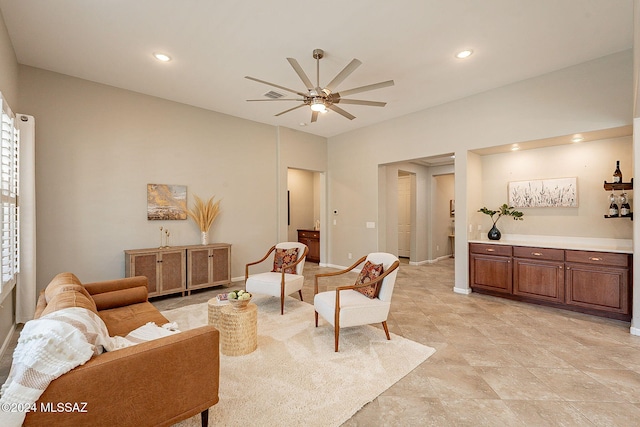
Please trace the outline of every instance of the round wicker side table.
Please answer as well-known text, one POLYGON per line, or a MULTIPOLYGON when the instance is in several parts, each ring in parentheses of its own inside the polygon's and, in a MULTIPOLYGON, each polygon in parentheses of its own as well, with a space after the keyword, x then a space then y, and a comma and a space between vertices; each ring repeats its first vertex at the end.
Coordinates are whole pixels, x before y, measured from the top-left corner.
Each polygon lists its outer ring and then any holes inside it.
POLYGON ((214 297, 208 301, 208 324, 213 325, 216 329, 220 330, 221 320, 221 312, 222 308, 229 305, 229 301, 219 301, 214 297))
POLYGON ((220 333, 221 351, 223 355, 232 356, 238 356, 248 354, 257 349, 257 306, 253 303, 249 303, 245 309, 239 310, 235 309, 229 305, 224 306, 220 311, 219 328, 220 333))

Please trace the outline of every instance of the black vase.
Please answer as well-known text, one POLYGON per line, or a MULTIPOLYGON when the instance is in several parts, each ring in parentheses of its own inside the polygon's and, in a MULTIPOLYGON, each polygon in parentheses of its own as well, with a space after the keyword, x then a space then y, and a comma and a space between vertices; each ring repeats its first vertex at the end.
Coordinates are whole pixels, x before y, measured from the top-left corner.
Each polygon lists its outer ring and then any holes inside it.
POLYGON ((492 228, 489 231, 487 235, 489 240, 500 240, 501 236, 501 233, 494 224, 492 228))

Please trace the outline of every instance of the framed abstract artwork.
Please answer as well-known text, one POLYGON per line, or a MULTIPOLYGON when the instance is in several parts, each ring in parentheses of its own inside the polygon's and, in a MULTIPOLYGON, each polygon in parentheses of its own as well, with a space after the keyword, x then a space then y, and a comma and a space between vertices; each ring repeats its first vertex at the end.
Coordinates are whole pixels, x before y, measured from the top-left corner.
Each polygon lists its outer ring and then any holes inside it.
POLYGON ((571 177, 569 178, 560 178, 510 182, 508 182, 508 204, 515 208, 558 207, 578 207, 577 177, 571 177))
POLYGON ((187 206, 187 187, 183 185, 151 184, 147 184, 147 216, 148 220, 186 220, 187 216, 186 212, 187 206))

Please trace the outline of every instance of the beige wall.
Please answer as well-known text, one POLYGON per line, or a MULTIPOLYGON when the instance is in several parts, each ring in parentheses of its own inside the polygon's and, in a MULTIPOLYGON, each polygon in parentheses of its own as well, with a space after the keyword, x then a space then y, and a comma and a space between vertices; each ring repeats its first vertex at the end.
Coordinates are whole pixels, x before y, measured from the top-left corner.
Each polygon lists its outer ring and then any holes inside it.
POLYGON ((3 96, 13 108, 15 113, 18 103, 18 65, 13 47, 10 40, 4 20, 0 10, 0 92, 2 92, 3 96))
MULTIPOLYGON (((485 156, 481 156, 482 168, 482 205, 478 207, 486 206, 492 210, 507 202, 507 182, 569 177, 577 177, 578 208, 519 208, 524 214, 524 221, 514 221, 508 218, 501 218, 497 225, 502 234, 515 234, 632 239, 633 223, 630 219, 605 219, 604 215, 608 213, 609 193, 603 190, 603 181, 611 182, 616 160, 621 160, 621 168, 625 182, 630 179, 633 171, 632 158, 632 137, 619 138, 485 156)), ((491 226, 491 220, 484 214, 476 213, 471 221, 480 224, 485 234, 491 226)), ((628 191, 629 196, 633 196, 633 191, 628 191)))
MULTIPOLYGON (((194 193, 204 198, 213 195, 221 200, 221 212, 209 233, 211 242, 227 242, 232 244, 232 277, 243 277, 245 263, 259 258, 278 238, 277 224, 280 213, 277 204, 279 171, 278 142, 278 128, 25 66, 20 66, 21 108, 36 117, 37 170, 38 284, 40 289, 59 271, 73 271, 85 282, 124 276, 124 249, 155 247, 159 245, 159 226, 167 227, 171 233, 171 244, 199 244, 199 231, 192 221, 147 221, 146 216, 146 184, 151 183, 187 185, 190 204, 194 193)), ((295 144, 297 139, 296 153, 308 155, 306 134, 288 132, 285 144, 295 144)), ((311 155, 324 156, 314 136, 311 155)))
MULTIPOLYGON (((330 225, 332 236, 329 251, 332 264, 348 265, 344 248, 349 245, 354 253, 367 253, 379 249, 375 234, 364 228, 365 221, 376 221, 379 211, 378 184, 378 165, 456 152, 456 236, 466 236, 470 214, 478 209, 475 205, 467 207, 467 196, 473 197, 480 190, 480 177, 467 175, 467 150, 622 126, 632 124, 632 52, 627 51, 534 78, 331 138, 328 142, 329 150, 330 179, 328 183, 329 209, 342 208, 341 218, 335 226, 330 225)), ((456 257, 456 286, 466 283, 468 267, 466 257, 456 257)), ((457 252, 466 251, 466 239, 456 238, 457 252)))
POLYGON ((324 138, 291 129, 278 127, 278 174, 279 178, 278 185, 279 214, 278 221, 278 241, 285 241, 289 239, 289 228, 287 224, 287 184, 289 168, 317 172, 317 180, 315 184, 318 189, 315 195, 317 200, 313 203, 319 205, 319 218, 323 229, 320 240, 320 253, 321 261, 325 262, 326 256, 327 227, 323 227, 327 220, 327 209, 322 209, 323 206, 327 206, 326 195, 326 177, 328 165, 326 139, 324 138))

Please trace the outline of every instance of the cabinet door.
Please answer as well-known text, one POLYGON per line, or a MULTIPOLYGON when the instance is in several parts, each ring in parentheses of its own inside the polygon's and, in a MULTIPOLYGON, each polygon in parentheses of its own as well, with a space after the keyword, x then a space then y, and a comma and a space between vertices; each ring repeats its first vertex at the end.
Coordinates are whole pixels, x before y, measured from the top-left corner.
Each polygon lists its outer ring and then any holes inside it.
POLYGON ((157 295, 160 290, 159 285, 159 276, 158 272, 159 268, 159 260, 158 253, 148 253, 142 254, 129 255, 130 259, 130 270, 127 275, 128 277, 135 276, 145 276, 148 280, 148 292, 149 296, 157 295))
POLYGON ((209 248, 204 248, 200 249, 188 249, 188 284, 187 288, 194 288, 200 285, 205 285, 211 282, 211 270, 210 266, 211 252, 209 248))
POLYGON ((311 240, 310 238, 308 245, 309 249, 308 257, 310 261, 315 262, 319 262, 320 247, 319 240, 314 240, 316 239, 311 240))
POLYGON ((566 303, 575 306, 615 313, 630 315, 630 308, 629 268, 609 267, 583 264, 567 263, 566 268, 567 279, 566 284, 566 303))
POLYGON ((216 285, 230 283, 231 278, 230 275, 230 247, 222 247, 222 248, 211 249, 211 267, 212 275, 211 282, 216 285))
POLYGON ((510 257, 481 255, 477 254, 470 254, 470 283, 472 288, 481 289, 508 294, 512 294, 512 265, 510 257))
POLYGON ((514 258, 514 271, 513 294, 534 299, 563 303, 565 286, 564 275, 564 263, 561 262, 514 258))
POLYGON ((162 294, 173 293, 177 291, 184 290, 186 286, 185 275, 185 252, 182 250, 177 250, 175 251, 164 251, 160 253, 161 261, 161 282, 160 289, 162 294))

